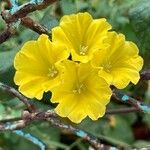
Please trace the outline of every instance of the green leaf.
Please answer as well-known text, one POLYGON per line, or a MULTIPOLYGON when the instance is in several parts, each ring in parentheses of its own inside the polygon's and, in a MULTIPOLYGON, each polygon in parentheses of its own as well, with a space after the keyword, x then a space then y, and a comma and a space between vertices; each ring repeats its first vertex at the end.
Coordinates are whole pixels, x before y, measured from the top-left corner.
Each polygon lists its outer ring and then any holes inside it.
POLYGON ((49 29, 49 33, 51 29, 59 24, 58 20, 56 19, 57 18, 51 15, 50 14, 50 10, 52 9, 47 9, 49 10, 46 10, 41 20, 40 19, 40 23, 49 29))
POLYGON ((142 149, 145 150, 143 149, 148 150, 150 146, 150 142, 149 141, 139 140, 137 141, 132 145, 136 148, 140 149, 144 148, 142 149))
MULTIPOLYGON (((13 80, 14 74, 14 68, 12 67, 13 63, 14 57, 17 51, 15 50, 12 50, 8 51, 4 51, 0 52, 0 81, 12 86, 14 86, 13 80)), ((1 90, 0 91, 0 101, 5 101, 11 99, 12 99, 12 95, 11 97, 8 93, 1 90)))
POLYGON ((82 1, 76 0, 76 5, 77 11, 80 11, 88 9, 89 7, 88 3, 86 1, 82 1))
POLYGON ((5 23, 1 16, 0 17, 0 23, 1 21, 0 26, 0 31, 4 30, 5 26, 5 23))
POLYGON ((150 40, 150 1, 148 0, 143 0, 141 1, 130 10, 129 15, 132 26, 136 34, 139 44, 140 49, 142 53, 145 58, 145 67, 150 67, 149 59, 150 57, 150 44, 149 46, 150 40))
POLYGON ((34 123, 30 126, 26 127, 26 130, 25 131, 30 133, 42 140, 49 148, 55 149, 57 147, 66 148, 68 147, 64 144, 62 144, 59 142, 60 138, 60 130, 54 127, 53 127, 48 123, 42 122, 42 124, 39 120, 39 122, 34 123))
POLYGON ((150 115, 149 114, 145 114, 143 117, 143 121, 150 127, 150 115))
POLYGON ((63 14, 69 14, 77 12, 77 9, 75 3, 74 4, 72 0, 61 0, 60 3, 60 4, 63 14))
POLYGON ((79 128, 85 130, 95 136, 101 139, 108 141, 114 145, 122 146, 128 148, 130 147, 128 143, 132 141, 133 139, 133 137, 132 132, 130 126, 130 122, 128 125, 128 121, 124 118, 120 120, 121 117, 116 116, 118 117, 113 116, 114 120, 114 125, 112 126, 109 119, 104 118, 100 118, 100 119, 96 121, 92 121, 91 119, 85 119, 80 125, 79 123, 79 128), (123 132, 127 133, 124 135, 126 136, 121 136, 125 134, 123 132))
POLYGON ((123 142, 126 142, 130 144, 134 140, 132 130, 129 123, 127 123, 129 122, 122 117, 120 116, 115 116, 114 120, 115 119, 114 123, 115 122, 114 126, 110 126, 105 129, 104 131, 104 135, 108 135, 107 136, 123 142))
POLYGON ((25 139, 19 136, 14 133, 10 132, 3 132, 2 134, 1 132, 1 137, 0 139, 2 140, 1 147, 3 150, 10 150, 11 147, 11 150, 15 150, 17 149, 22 150, 26 150, 30 149, 35 150, 39 150, 39 147, 34 144, 28 140, 25 139))
POLYGON ((6 51, 0 52, 0 74, 1 74, 6 71, 12 66, 14 57, 16 53, 16 51, 14 50, 10 50, 12 51, 6 51))
POLYGON ((0 115, 1 113, 0 117, 0 121, 1 120, 9 119, 19 117, 21 116, 21 109, 23 109, 22 106, 23 106, 21 102, 19 102, 17 98, 13 98, 15 99, 10 99, 10 101, 6 101, 1 103, 0 106, 0 115))

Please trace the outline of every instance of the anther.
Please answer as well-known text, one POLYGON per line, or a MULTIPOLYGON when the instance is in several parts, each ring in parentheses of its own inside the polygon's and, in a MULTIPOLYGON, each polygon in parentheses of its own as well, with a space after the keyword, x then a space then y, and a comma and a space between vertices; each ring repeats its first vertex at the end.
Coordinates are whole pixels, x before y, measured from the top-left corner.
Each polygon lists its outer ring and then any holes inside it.
POLYGON ((88 46, 84 46, 80 45, 79 47, 79 51, 80 55, 85 55, 88 49, 88 46))

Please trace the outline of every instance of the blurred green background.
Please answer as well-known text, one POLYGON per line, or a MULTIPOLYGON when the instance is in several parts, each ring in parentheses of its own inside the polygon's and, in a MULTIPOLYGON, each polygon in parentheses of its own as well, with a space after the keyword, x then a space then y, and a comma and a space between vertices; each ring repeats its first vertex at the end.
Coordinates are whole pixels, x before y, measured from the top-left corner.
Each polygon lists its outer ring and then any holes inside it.
MULTIPOLYGON (((33 19, 50 29, 58 24, 60 19, 63 15, 68 14, 87 11, 95 18, 105 17, 112 25, 114 30, 120 33, 120 32, 126 35, 126 39, 133 41, 137 44, 140 50, 140 55, 142 55, 144 59, 144 66, 143 70, 150 68, 150 0, 62 0, 43 10, 34 12, 28 15, 33 19)), ((105 116, 99 120, 94 122, 87 118, 80 124, 75 126, 85 130, 98 137, 108 140, 111 144, 122 146, 126 149, 137 148, 150 147, 150 115, 139 113, 130 113, 128 114, 113 115, 105 116)), ((53 127, 50 124, 42 122, 37 122, 25 128, 24 131, 31 133, 45 142, 49 149, 56 150, 88 150, 89 144, 77 137, 66 132, 53 127)), ((26 41, 37 38, 38 34, 20 25, 17 29, 17 33, 10 39, 6 42, 0 45, 0 81, 17 88, 13 81, 14 72, 13 61, 15 54, 26 41)), ((38 150, 39 148, 32 143, 12 132, 0 133, 0 150, 28 150, 26 149, 38 150)), ((21 111, 25 108, 17 99, 0 90, 0 120, 18 117, 21 115, 21 111)), ((140 81, 137 86, 129 85, 124 91, 130 95, 143 101, 143 100, 150 105, 150 82, 146 81, 140 81)), ((54 106, 49 102, 50 94, 46 92, 42 101, 32 100, 40 109, 47 109, 54 106)), ((125 106, 117 102, 111 101, 107 108, 120 108, 125 106)), ((0 32, 5 29, 5 23, 0 16, 0 32)), ((27 2, 27 0, 19 0, 20 4, 27 2)), ((68 120, 63 120, 68 123, 73 124, 68 120)), ((0 2, 3 3, 3 0, 0 2)))

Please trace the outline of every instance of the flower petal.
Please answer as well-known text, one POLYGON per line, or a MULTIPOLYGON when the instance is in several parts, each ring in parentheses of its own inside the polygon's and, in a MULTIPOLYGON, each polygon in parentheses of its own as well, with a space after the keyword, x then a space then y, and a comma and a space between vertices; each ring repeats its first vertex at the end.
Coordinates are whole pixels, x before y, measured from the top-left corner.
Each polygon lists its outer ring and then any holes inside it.
POLYGON ((34 97, 40 100, 41 98, 42 100, 43 92, 43 88, 39 85, 42 85, 45 80, 43 78, 39 77, 35 77, 35 78, 31 80, 31 79, 27 82, 19 86, 19 91, 26 96, 30 98, 34 98, 34 97))
POLYGON ((111 85, 113 80, 113 79, 112 75, 104 70, 105 69, 100 69, 98 73, 99 76, 105 79, 108 84, 111 85))
POLYGON ((39 37, 37 41, 30 41, 26 42, 22 48, 16 55, 14 61, 14 66, 16 70, 17 70, 15 75, 14 80, 17 85, 19 85, 19 90, 26 96, 30 98, 36 97, 37 99, 41 99, 42 97, 43 92, 49 90, 61 82, 60 75, 62 72, 60 68, 58 66, 62 60, 67 59, 69 55, 69 53, 64 45, 57 45, 56 43, 52 43, 48 38, 48 36, 43 34, 39 37))
POLYGON ((107 20, 103 18, 101 19, 97 19, 93 20, 89 27, 88 26, 88 30, 87 30, 85 35, 86 43, 85 45, 88 45, 89 50, 90 49, 89 51, 91 51, 104 48, 105 45, 103 45, 103 41, 107 36, 107 31, 111 29, 111 25, 106 21, 107 20))
POLYGON ((67 117, 72 121, 76 123, 80 123, 87 115, 94 120, 95 120, 104 115, 105 111, 105 107, 107 103, 111 100, 110 99, 112 93, 110 88, 106 81, 102 78, 98 76, 98 72, 93 69, 89 63, 84 64, 80 63, 80 64, 74 62, 68 61, 64 61, 64 67, 66 67, 63 77, 64 77, 64 82, 63 82, 51 90, 52 92, 52 102, 57 102, 58 106, 56 107, 56 111, 59 115, 63 117, 67 117))
POLYGON ((65 34, 68 40, 71 42, 73 49, 77 50, 79 47, 80 43, 82 43, 82 40, 84 35, 87 30, 88 27, 92 21, 92 18, 90 14, 88 13, 79 13, 77 14, 67 15, 62 18, 60 24, 60 26, 65 34))
MULTIPOLYGON (((86 107, 86 112, 89 117, 93 120, 97 120, 99 118, 104 116, 105 112, 105 106, 100 103, 96 101, 92 101, 91 103, 89 102, 86 107)), ((93 100, 93 96, 92 95, 91 100, 93 100)))
POLYGON ((66 45, 69 51, 70 50, 71 51, 72 59, 75 61, 80 61, 84 63, 88 62, 92 57, 95 50, 103 48, 104 46, 108 44, 103 44, 103 40, 107 37, 107 33, 110 28, 111 30, 111 28, 110 24, 105 20, 107 19, 95 19, 95 21, 89 13, 76 13, 78 14, 67 15, 62 18, 60 24, 60 26, 56 27, 52 30, 53 40, 54 41, 58 43, 66 45))
POLYGON ((111 73, 113 77, 113 79, 112 84, 116 86, 117 88, 122 89, 126 87, 129 83, 130 81, 135 84, 137 84, 138 80, 139 82, 140 77, 139 73, 136 71, 125 68, 119 68, 115 70, 111 72, 111 73))
POLYGON ((105 41, 111 45, 107 47, 108 48, 98 51, 96 51, 93 56, 93 58, 91 61, 92 66, 95 68, 99 69, 99 76, 103 77, 108 83, 113 85, 120 89, 124 88, 128 85, 130 81, 135 84, 138 82, 139 78, 139 72, 141 69, 143 65, 143 59, 138 54, 139 51, 137 47, 134 43, 127 41, 125 41, 125 39, 124 35, 115 33, 116 32, 110 32, 108 37, 105 41))

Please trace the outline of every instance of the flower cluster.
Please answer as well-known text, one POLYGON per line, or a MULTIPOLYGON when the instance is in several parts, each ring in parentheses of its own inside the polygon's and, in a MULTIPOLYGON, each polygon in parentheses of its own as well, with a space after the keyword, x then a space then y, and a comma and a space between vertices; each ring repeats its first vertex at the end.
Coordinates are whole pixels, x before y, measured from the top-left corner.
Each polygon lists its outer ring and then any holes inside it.
POLYGON ((58 115, 69 118, 73 122, 78 123, 82 121, 85 117, 89 116, 92 120, 96 120, 104 115, 107 103, 109 103, 112 92, 109 85, 113 85, 120 89, 124 88, 131 82, 135 84, 139 81, 139 72, 143 65, 143 59, 138 54, 139 52, 137 46, 132 42, 125 40, 125 36, 122 34, 118 34, 114 31, 110 31, 111 25, 104 18, 100 19, 93 19, 89 13, 85 12, 86 13, 81 13, 63 16, 59 25, 52 29, 52 41, 47 37, 49 36, 43 34, 36 40, 26 42, 19 52, 17 54, 14 61, 14 66, 16 70, 14 80, 17 85, 19 85, 19 91, 29 98, 33 98, 42 99, 43 93, 48 91, 52 92, 51 102, 58 103, 57 107, 55 109, 58 115))

